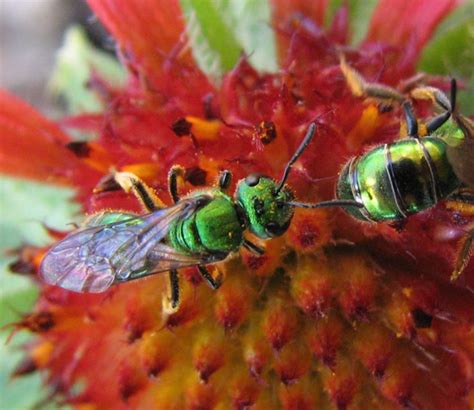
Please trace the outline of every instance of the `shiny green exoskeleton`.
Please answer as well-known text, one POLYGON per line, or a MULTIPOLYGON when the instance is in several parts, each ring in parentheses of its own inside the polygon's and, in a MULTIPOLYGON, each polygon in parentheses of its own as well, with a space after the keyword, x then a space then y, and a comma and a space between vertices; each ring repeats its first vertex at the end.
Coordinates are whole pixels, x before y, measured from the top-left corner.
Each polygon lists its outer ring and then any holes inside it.
POLYGON ((285 186, 276 194, 277 182, 270 178, 256 175, 251 175, 238 183, 234 200, 222 191, 216 189, 192 194, 194 197, 202 195, 209 195, 212 199, 194 212, 189 218, 177 220, 172 225, 168 234, 171 245, 180 252, 195 254, 210 254, 226 256, 229 252, 237 251, 244 243, 244 233, 247 229, 260 238, 265 239, 283 234, 287 229, 291 221, 293 210, 291 206, 286 205, 293 197, 290 190, 285 186))
MULTIPOLYGON (((394 222, 403 220, 407 217, 432 207, 442 200, 463 202, 459 209, 474 208, 474 168, 472 164, 474 160, 474 126, 471 120, 464 116, 455 112, 456 88, 455 80, 451 80, 451 94, 450 99, 439 89, 423 86, 412 89, 409 94, 413 99, 431 100, 443 112, 426 123, 426 136, 422 137, 418 136, 418 122, 413 113, 410 103, 403 94, 392 88, 379 84, 367 82, 359 73, 348 65, 341 55, 341 70, 352 93, 359 97, 368 97, 390 103, 403 102, 408 135, 396 142, 375 147, 361 156, 353 158, 344 166, 339 176, 335 196, 340 200, 354 200, 362 206, 346 208, 348 212, 357 219, 372 222, 385 221, 394 222)), ((460 243, 456 265, 451 279, 455 280, 467 266, 474 242, 474 229, 469 227, 460 243)))
MULTIPOLYGON (((220 174, 218 187, 194 192, 181 199, 178 194, 177 183, 183 172, 182 167, 174 166, 169 173, 169 191, 176 205, 166 208, 151 188, 135 175, 127 172, 117 172, 102 180, 96 190, 100 192, 119 189, 134 193, 148 213, 144 215, 137 215, 115 211, 100 212, 88 218, 83 226, 53 246, 42 260, 40 274, 45 282, 78 292, 103 292, 115 283, 141 278, 158 272, 169 271, 171 296, 165 299, 165 311, 172 311, 177 308, 179 300, 178 268, 196 265, 203 278, 215 289, 220 286, 220 278, 214 278, 204 265, 224 260, 231 252, 238 251, 242 246, 259 255, 264 251, 244 237, 245 231, 249 231, 262 240, 282 235, 289 228, 295 207, 309 205, 293 202, 293 193, 285 184, 292 166, 310 142, 317 126, 312 122, 303 141, 286 166, 280 182, 262 175, 252 174, 238 182, 234 199, 226 193, 231 176, 227 170, 220 174)), ((329 205, 351 206, 361 206, 352 200, 329 205)), ((310 205, 315 208, 326 206, 324 203, 310 205)))
POLYGON ((461 183, 448 160, 446 143, 440 137, 426 137, 422 139, 414 138, 404 139, 394 143, 379 146, 359 157, 351 159, 342 170, 337 185, 337 198, 346 200, 351 199, 361 203, 363 207, 350 209, 349 212, 356 218, 369 221, 396 221, 404 219, 408 216, 420 212, 433 206, 441 200, 446 198, 460 187, 461 183))
POLYGON ((216 190, 207 192, 213 199, 198 209, 191 215, 187 218, 177 220, 172 224, 168 235, 171 245, 177 250, 184 253, 209 253, 226 254, 239 248, 244 240, 243 235, 245 228, 245 222, 240 216, 232 198, 222 192, 216 190))

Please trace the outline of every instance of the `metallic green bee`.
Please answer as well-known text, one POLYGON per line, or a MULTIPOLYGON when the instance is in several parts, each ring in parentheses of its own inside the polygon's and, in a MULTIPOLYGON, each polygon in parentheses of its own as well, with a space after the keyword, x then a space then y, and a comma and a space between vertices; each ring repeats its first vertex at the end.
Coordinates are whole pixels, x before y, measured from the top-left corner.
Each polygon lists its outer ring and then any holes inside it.
MULTIPOLYGON (((224 260, 232 252, 238 251, 242 245, 256 254, 262 254, 263 250, 245 238, 244 233, 247 229, 259 238, 266 239, 282 235, 290 225, 295 206, 310 206, 293 201, 294 196, 291 190, 285 183, 293 164, 303 152, 315 134, 316 124, 311 123, 304 139, 286 166, 281 181, 257 174, 251 174, 238 183, 234 200, 225 193, 231 182, 230 171, 223 171, 219 178, 218 187, 194 192, 180 200, 176 183, 182 174, 182 167, 173 166, 169 174, 169 191, 175 203, 172 207, 164 208, 152 189, 132 173, 116 172, 111 179, 103 181, 99 190, 108 190, 111 184, 128 192, 132 190, 149 214, 139 215, 114 211, 97 213, 86 220, 84 226, 73 232, 52 247, 43 259, 40 268, 40 275, 46 283, 78 292, 102 292, 114 284, 140 278, 163 271, 169 272, 171 294, 166 303, 171 310, 176 309, 179 302, 178 268, 197 265, 200 273, 213 289, 220 287, 220 278, 214 278, 204 265, 224 260)), ((327 206, 360 206, 355 200, 313 204, 315 208, 327 206)))
MULTIPOLYGON (((358 202, 362 207, 351 207, 346 210, 357 219, 370 222, 387 221, 399 221, 433 206, 442 200, 460 201, 466 206, 474 206, 474 168, 472 164, 474 157, 474 126, 469 119, 455 112, 456 90, 456 82, 452 79, 450 100, 438 89, 431 87, 418 87, 409 92, 413 98, 429 99, 444 111, 426 124, 426 137, 420 138, 418 132, 418 122, 413 113, 410 101, 403 102, 408 136, 396 142, 375 147, 361 156, 353 158, 343 167, 337 183, 336 196, 338 200, 352 200, 358 202), (440 136, 436 134, 452 115, 454 120, 440 136)), ((358 72, 348 66, 343 57, 340 66, 354 95, 364 96, 387 101, 402 101, 407 98, 396 90, 383 85, 367 83, 358 72)), ((451 279, 455 280, 462 273, 468 262, 474 238, 474 229, 470 229, 462 241, 456 265, 451 279)))

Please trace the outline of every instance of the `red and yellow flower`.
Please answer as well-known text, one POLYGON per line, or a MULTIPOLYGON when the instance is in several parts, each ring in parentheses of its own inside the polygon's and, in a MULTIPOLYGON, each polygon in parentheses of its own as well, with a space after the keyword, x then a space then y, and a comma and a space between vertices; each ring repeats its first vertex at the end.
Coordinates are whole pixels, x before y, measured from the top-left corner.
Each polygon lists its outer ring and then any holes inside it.
MULTIPOLYGON (((160 296, 166 289, 162 274, 116 287, 101 295, 77 294, 44 285, 33 312, 18 324, 38 334, 17 374, 42 370, 52 390, 78 409, 167 409, 254 408, 258 409, 369 408, 465 409, 474 407, 474 297, 474 269, 472 264, 455 284, 449 281, 459 235, 447 239, 443 232, 460 233, 470 218, 450 211, 443 204, 410 218, 400 232, 384 224, 360 224, 339 210, 298 210, 286 235, 264 243, 265 255, 259 258, 245 251, 218 266, 224 272, 224 285, 215 293, 203 285, 192 267, 185 270, 182 305, 176 313, 163 315, 160 296)), ((121 192, 94 194, 92 189, 112 168, 135 173, 156 189, 162 200, 169 203, 165 178, 171 165, 180 164, 186 169, 186 189, 212 185, 220 169, 231 169, 237 180, 254 171, 278 177, 311 121, 320 115, 316 137, 288 182, 302 201, 332 199, 338 171, 348 158, 366 150, 369 145, 392 141, 399 135, 400 109, 382 113, 375 104, 352 96, 339 69, 338 51, 344 46, 349 61, 368 78, 394 86, 414 74, 418 56, 438 24, 458 4, 455 0, 379 1, 367 35, 358 49, 348 47, 349 36, 347 7, 340 8, 328 30, 321 29, 327 1, 272 0, 273 24, 277 36, 280 72, 258 73, 243 56, 217 87, 199 70, 186 46, 185 29, 178 1, 166 0, 157 7, 155 1, 88 0, 92 8, 116 40, 129 76, 125 88, 113 89, 104 78, 91 82, 106 107, 102 113, 86 113, 53 123, 5 91, 0 93, 0 172, 74 187, 85 214, 108 208, 140 211, 135 199, 121 192), (98 138, 88 143, 73 142, 68 130, 94 131, 98 138)), ((23 248, 17 267, 35 274, 45 249, 23 248)))

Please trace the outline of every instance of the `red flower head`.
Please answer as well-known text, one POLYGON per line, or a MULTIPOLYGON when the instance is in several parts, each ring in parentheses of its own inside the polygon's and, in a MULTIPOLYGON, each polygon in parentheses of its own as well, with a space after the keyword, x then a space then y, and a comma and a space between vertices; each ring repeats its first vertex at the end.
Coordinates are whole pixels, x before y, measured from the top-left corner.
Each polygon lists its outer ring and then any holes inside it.
MULTIPOLYGON (((100 294, 76 293, 43 284, 34 311, 17 324, 38 334, 34 343, 28 346, 28 359, 15 372, 20 375, 41 368, 55 394, 78 409, 227 408, 393 408, 466 409, 474 406, 473 264, 469 264, 456 282, 449 281, 462 235, 473 227, 472 207, 442 200, 435 206, 404 219, 402 224, 358 222, 346 208, 296 209, 287 232, 267 241, 248 236, 265 254, 243 248, 208 269, 215 281, 222 274, 222 287, 211 291, 194 265, 181 271, 181 304, 176 311, 162 304, 162 296, 168 294, 166 275, 160 274, 115 286, 100 294)), ((116 40, 118 53, 129 74, 125 87, 115 88, 96 73, 88 84, 102 100, 104 112, 82 114, 53 123, 5 92, 0 93, 1 172, 72 186, 86 215, 107 210, 144 213, 136 197, 117 188, 127 188, 138 176, 151 199, 171 207, 167 181, 168 171, 177 163, 178 191, 207 190, 225 169, 232 172, 231 194, 240 180, 255 172, 278 179, 312 123, 316 124, 315 135, 288 175, 287 183, 299 201, 309 203, 332 200, 340 170, 350 159, 407 134, 400 100, 412 98, 422 135, 435 110, 411 92, 419 54, 440 21, 457 6, 456 0, 379 1, 365 39, 357 49, 350 46, 349 7, 339 8, 327 30, 322 28, 328 2, 272 0, 272 27, 277 38, 280 69, 273 73, 259 73, 243 55, 217 86, 201 72, 191 54, 178 1, 145 1, 89 0, 91 7, 116 40), (76 142, 68 135, 71 130, 92 132, 98 137, 91 142, 76 142), (373 98, 381 88, 390 98, 373 98)), ((36 274, 46 249, 24 247, 16 267, 36 274)), ((439 89, 448 91, 449 81, 440 77, 426 80, 439 89)), ((459 114, 459 122, 467 133, 470 121, 459 114)), ((51 232, 59 240, 65 235, 51 232)))

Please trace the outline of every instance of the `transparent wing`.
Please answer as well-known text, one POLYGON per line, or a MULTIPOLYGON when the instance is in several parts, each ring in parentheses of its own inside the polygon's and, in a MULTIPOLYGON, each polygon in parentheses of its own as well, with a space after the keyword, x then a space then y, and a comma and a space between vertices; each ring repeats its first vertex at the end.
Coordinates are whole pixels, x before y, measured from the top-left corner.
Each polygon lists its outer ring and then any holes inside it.
POLYGON ((189 266, 213 263, 223 260, 228 255, 220 254, 209 254, 189 255, 178 252, 173 248, 162 242, 155 245, 146 256, 145 263, 141 269, 134 270, 125 278, 117 278, 117 281, 125 281, 135 279, 156 273, 189 266))
POLYGON ((173 207, 160 210, 144 216, 131 217, 122 221, 105 225, 87 227, 74 232, 53 246, 43 259, 40 268, 40 275, 46 283, 59 286, 77 292, 103 292, 115 282, 130 280, 153 273, 213 261, 212 256, 207 255, 197 256, 181 254, 171 247, 161 242, 168 232, 171 224, 178 218, 185 218, 192 214, 206 197, 202 196, 181 201, 173 207))

